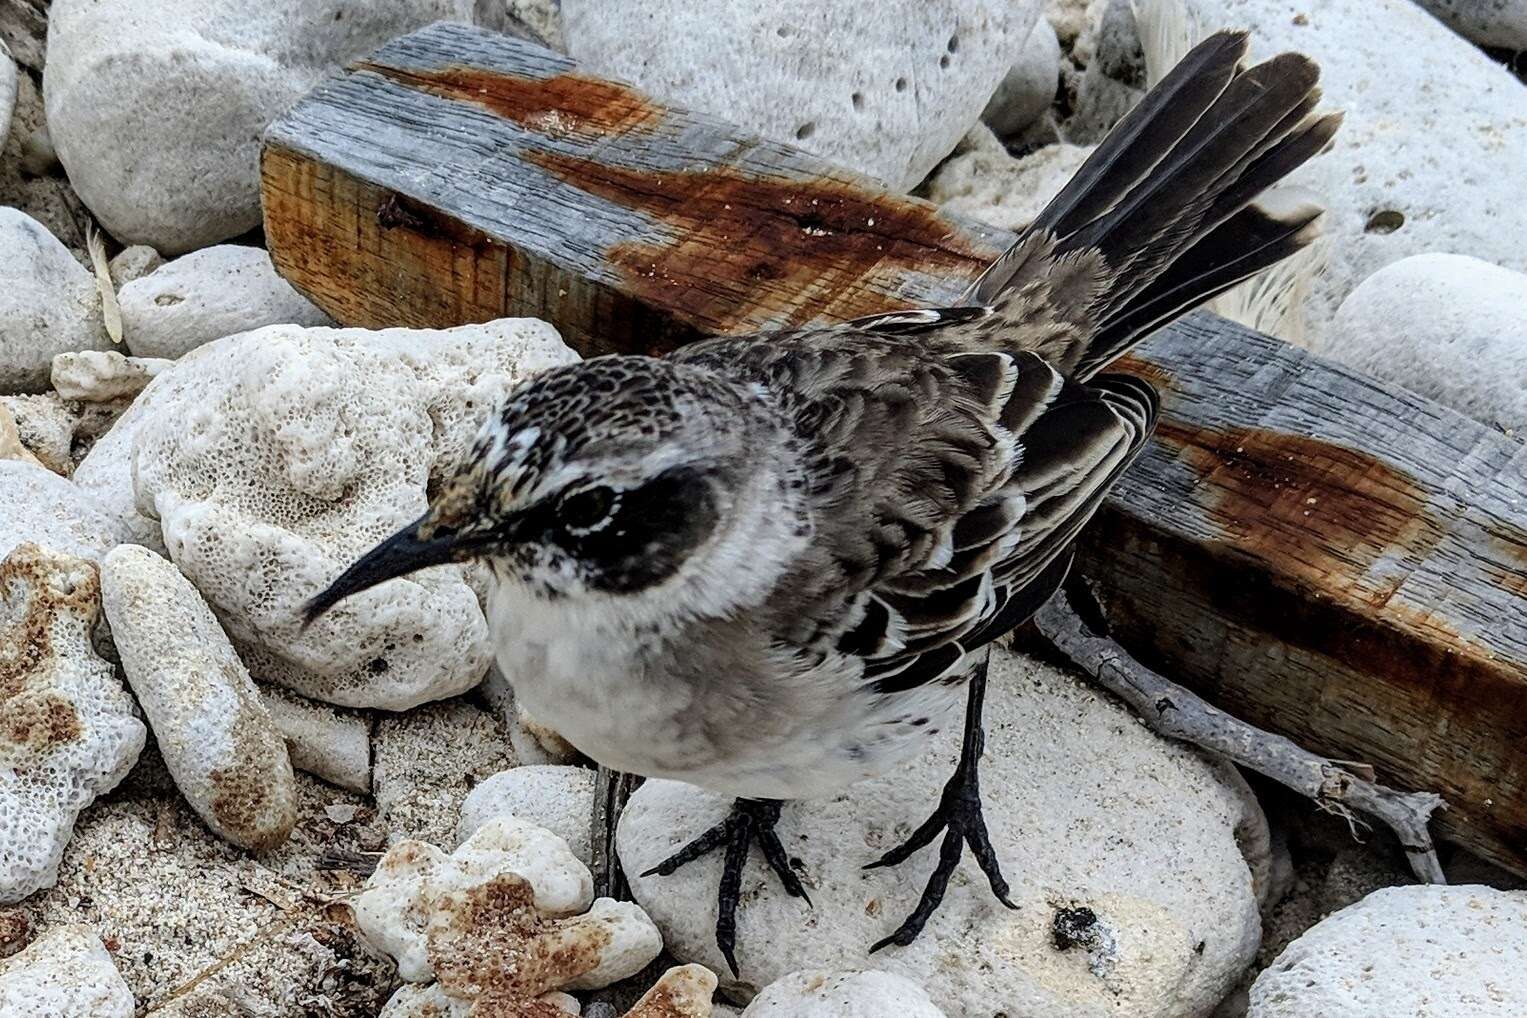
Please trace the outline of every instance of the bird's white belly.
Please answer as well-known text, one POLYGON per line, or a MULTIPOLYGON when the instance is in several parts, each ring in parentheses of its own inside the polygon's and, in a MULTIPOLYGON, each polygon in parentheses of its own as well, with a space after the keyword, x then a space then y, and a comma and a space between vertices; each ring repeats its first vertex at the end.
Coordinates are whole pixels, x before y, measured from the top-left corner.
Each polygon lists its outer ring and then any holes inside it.
MULTIPOLYGON (((734 710, 724 731, 707 721, 715 705, 702 700, 691 686, 652 673, 645 663, 642 645, 622 621, 583 604, 529 598, 513 588, 497 587, 489 603, 489 620, 498 664, 523 708, 598 763, 623 772, 684 781, 734 796, 788 799, 831 795, 856 782, 883 774, 920 753, 940 727, 955 722, 962 696, 957 689, 931 690, 893 718, 855 694, 803 702, 787 731, 763 716, 754 724, 734 710), (895 723, 900 714, 924 720, 918 725, 895 723)), ((747 677, 730 676, 728 682, 744 685, 747 677)))

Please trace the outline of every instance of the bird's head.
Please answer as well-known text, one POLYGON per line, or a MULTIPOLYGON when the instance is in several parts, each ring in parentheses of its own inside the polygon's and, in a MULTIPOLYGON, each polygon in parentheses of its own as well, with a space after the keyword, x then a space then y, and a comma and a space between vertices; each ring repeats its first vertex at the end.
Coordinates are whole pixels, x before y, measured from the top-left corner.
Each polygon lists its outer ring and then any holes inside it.
POLYGON ((751 394, 697 369, 646 357, 603 357, 551 369, 513 391, 490 415, 456 473, 440 484, 425 513, 373 548, 306 606, 309 623, 345 597, 430 565, 485 560, 499 581, 520 583, 540 597, 662 597, 664 587, 682 578, 749 567, 734 560, 744 552, 761 482, 778 486, 754 446, 767 428, 751 394))

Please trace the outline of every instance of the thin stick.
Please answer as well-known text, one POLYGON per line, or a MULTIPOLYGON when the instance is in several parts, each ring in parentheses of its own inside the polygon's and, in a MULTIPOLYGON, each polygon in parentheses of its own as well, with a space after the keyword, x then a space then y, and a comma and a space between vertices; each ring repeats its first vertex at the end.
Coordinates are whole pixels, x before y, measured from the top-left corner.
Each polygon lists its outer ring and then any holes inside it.
POLYGON ((1441 796, 1428 792, 1401 792, 1359 777, 1335 762, 1307 751, 1283 736, 1265 732, 1220 711, 1195 694, 1141 665, 1110 639, 1092 634, 1071 607, 1063 591, 1050 599, 1033 618, 1037 628, 1045 638, 1108 691, 1124 700, 1156 734, 1193 744, 1276 781, 1312 799, 1321 808, 1345 817, 1354 827, 1360 822, 1353 811, 1374 817, 1395 831, 1418 880, 1439 885, 1446 882, 1428 827, 1432 812, 1447 806, 1441 796))

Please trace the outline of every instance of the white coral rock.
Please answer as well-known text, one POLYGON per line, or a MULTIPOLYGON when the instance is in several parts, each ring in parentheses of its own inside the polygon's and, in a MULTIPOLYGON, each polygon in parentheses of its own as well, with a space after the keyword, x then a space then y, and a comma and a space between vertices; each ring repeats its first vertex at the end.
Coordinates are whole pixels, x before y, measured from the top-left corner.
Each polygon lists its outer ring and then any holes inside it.
POLYGON ((0 1018, 131 1018, 135 1013, 135 999, 95 931, 81 923, 57 927, 12 958, 0 959, 0 1018))
POLYGON ((871 970, 836 973, 803 971, 790 974, 774 982, 760 992, 743 1012, 742 1018, 882 1018, 893 1014, 901 1018, 946 1018, 945 1013, 936 1006, 921 987, 908 979, 881 971, 871 970))
POLYGON ((264 706, 250 676, 201 596, 173 564, 143 547, 124 544, 101 560, 102 598, 125 673, 150 722, 159 749, 179 789, 211 829, 237 846, 256 851, 269 850, 284 841, 296 822, 296 790, 285 742, 264 706))
POLYGON ((18 460, 0 461, 0 556, 23 542, 32 541, 54 550, 95 560, 129 537, 121 523, 87 491, 39 465, 18 460))
POLYGON ((482 827, 450 856, 425 842, 405 841, 392 846, 353 905, 357 921, 367 940, 396 959, 400 976, 419 983, 437 977, 447 996, 468 1001, 481 997, 525 999, 556 990, 599 988, 639 972, 661 952, 661 938, 650 920, 637 905, 593 898, 591 874, 556 834, 512 817, 498 817, 482 827))
POLYGON ((371 791, 372 747, 369 725, 362 717, 305 699, 276 688, 263 688, 261 693, 264 704, 277 728, 286 740, 292 766, 345 789, 365 794, 371 791))
POLYGON ((55 882, 60 859, 79 811, 124 778, 144 746, 146 731, 132 713, 132 702, 108 663, 93 650, 90 634, 99 614, 99 580, 94 563, 23 543, 0 562, 0 904, 13 903, 55 882))
POLYGON ((52 359, 51 377, 53 388, 61 398, 93 402, 110 402, 135 397, 159 373, 173 363, 168 359, 127 356, 116 351, 91 351, 61 352, 52 359))
POLYGON ((182 256, 123 286, 119 294, 126 345, 136 356, 175 359, 208 342, 268 325, 281 324, 316 326, 333 324, 330 317, 307 300, 277 273, 268 254, 263 248, 234 245, 216 245, 182 256))
POLYGON ((306 629, 300 608, 368 548, 426 510, 428 485, 443 478, 461 460, 484 415, 512 385, 544 368, 577 359, 548 324, 528 319, 507 319, 448 330, 344 330, 274 326, 218 340, 193 352, 150 384, 101 444, 111 443, 107 463, 80 465, 90 482, 117 493, 130 482, 139 513, 158 520, 168 554, 208 600, 254 673, 304 695, 338 704, 401 710, 463 691, 481 680, 489 659, 487 628, 476 596, 457 565, 431 568, 351 597, 306 629))

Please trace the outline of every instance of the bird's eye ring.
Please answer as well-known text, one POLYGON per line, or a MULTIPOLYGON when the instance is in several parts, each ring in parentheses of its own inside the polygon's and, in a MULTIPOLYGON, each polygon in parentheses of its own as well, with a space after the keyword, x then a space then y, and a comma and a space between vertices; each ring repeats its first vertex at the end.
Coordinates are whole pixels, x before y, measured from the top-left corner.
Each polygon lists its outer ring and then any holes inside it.
POLYGON ((567 532, 576 535, 591 533, 600 529, 610 521, 618 502, 616 494, 610 487, 602 485, 585 489, 563 496, 558 504, 557 519, 567 532))

